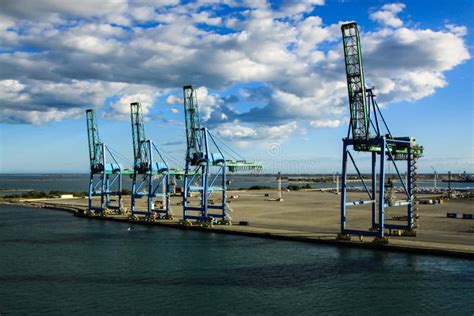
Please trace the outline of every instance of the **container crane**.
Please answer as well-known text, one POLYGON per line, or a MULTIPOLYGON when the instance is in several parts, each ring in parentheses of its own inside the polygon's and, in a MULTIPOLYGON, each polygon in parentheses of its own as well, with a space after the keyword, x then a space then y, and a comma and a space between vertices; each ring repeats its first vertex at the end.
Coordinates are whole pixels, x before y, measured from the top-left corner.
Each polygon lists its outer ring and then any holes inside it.
POLYGON ((349 100, 350 114, 350 121, 347 136, 343 140, 342 175, 341 210, 341 229, 339 239, 350 239, 351 235, 375 237, 374 242, 387 243, 388 239, 385 235, 385 229, 400 231, 403 235, 416 236, 416 198, 413 192, 416 186, 416 161, 423 155, 423 147, 418 145, 414 137, 393 137, 375 99, 374 88, 366 88, 364 76, 359 32, 356 22, 341 25, 349 100), (371 226, 368 231, 363 230, 349 229, 347 219, 347 207, 371 204, 371 226), (403 200, 387 203, 384 196, 386 167, 387 163, 393 165, 404 194, 403 200), (352 163, 365 191, 368 195, 369 200, 347 201, 347 184, 348 160, 352 163), (370 188, 364 179, 350 151, 350 147, 357 152, 365 152, 371 154, 370 188), (385 207, 406 206, 406 223, 400 224, 391 224, 385 223, 385 207), (406 181, 402 177, 396 161, 405 161, 407 174, 406 181), (379 182, 377 191, 377 179, 379 182), (377 171, 377 161, 379 170, 377 171))
POLYGON ((186 225, 192 225, 191 220, 195 220, 204 225, 211 225, 215 223, 222 224, 231 224, 231 219, 227 203, 227 171, 234 172, 240 170, 261 170, 263 166, 259 163, 249 162, 243 159, 239 160, 229 160, 225 158, 223 151, 218 144, 213 136, 207 128, 201 126, 196 90, 193 85, 183 86, 183 95, 185 118, 187 147, 186 156, 186 163, 184 175, 183 210, 183 223, 186 225), (197 192, 199 196, 199 203, 191 203, 191 194, 197 192), (212 200, 213 194, 219 199, 220 197, 220 202, 212 200))
POLYGON ((122 193, 122 174, 126 173, 116 159, 108 147, 100 140, 98 127, 96 120, 95 110, 89 108, 86 112, 86 117, 88 138, 90 165, 90 176, 88 192, 88 208, 90 212, 105 215, 109 209, 115 209, 123 212, 122 193), (100 207, 94 207, 92 202, 92 197, 101 195, 100 207), (118 201, 117 205, 112 205, 110 195, 118 195, 118 201), (108 162, 108 157, 111 157, 111 162, 108 162))
POLYGON ((134 220, 138 220, 138 215, 145 215, 145 219, 151 221, 158 219, 173 219, 172 212, 170 208, 170 177, 171 171, 159 150, 152 140, 146 139, 144 125, 143 116, 141 110, 141 105, 138 101, 131 104, 131 119, 134 161, 131 203, 131 213, 130 218, 134 220), (136 200, 143 197, 146 197, 146 210, 138 210, 136 204, 136 200), (158 161, 154 158, 158 158, 158 161))

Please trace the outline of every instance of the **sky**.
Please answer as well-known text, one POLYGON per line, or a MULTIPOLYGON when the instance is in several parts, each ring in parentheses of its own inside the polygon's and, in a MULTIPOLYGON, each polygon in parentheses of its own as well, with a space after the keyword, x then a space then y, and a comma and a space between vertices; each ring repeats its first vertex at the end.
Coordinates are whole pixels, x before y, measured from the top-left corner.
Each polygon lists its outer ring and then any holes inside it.
MULTIPOLYGON (((356 21, 360 28, 366 85, 375 87, 378 102, 394 136, 414 136, 425 149, 424 157, 419 160, 419 171, 425 172, 474 171, 474 72, 473 53, 474 1, 446 1, 411 0, 398 2, 370 0, 252 1, 248 0, 146 1, 135 0, 81 1, 45 0, 0 0, 0 173, 87 173, 89 168, 85 114, 87 108, 96 108, 101 140, 111 148, 123 165, 130 166, 132 158, 130 102, 141 102, 146 122, 146 135, 171 157, 175 167, 184 162, 185 138, 182 86, 192 84, 196 86, 202 122, 219 141, 248 159, 264 162, 264 172, 319 173, 341 172, 342 137, 347 134, 349 115, 340 26, 343 22, 356 21)), ((365 159, 366 154, 358 153, 356 157, 365 159)))

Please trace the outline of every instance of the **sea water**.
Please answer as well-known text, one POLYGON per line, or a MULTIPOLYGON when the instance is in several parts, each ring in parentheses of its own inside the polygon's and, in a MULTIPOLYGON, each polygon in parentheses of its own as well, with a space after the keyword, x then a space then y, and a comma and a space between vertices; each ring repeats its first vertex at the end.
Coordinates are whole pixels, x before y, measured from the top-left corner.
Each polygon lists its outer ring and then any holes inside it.
POLYGON ((33 313, 58 314, 92 314, 103 313, 126 314, 192 314, 196 315, 257 314, 301 315, 330 314, 401 314, 473 315, 474 311, 474 263, 470 260, 347 248, 181 230, 162 227, 150 227, 125 223, 100 221, 75 217, 65 212, 3 205, 0 209, 0 315, 33 313))
MULTIPOLYGON (((85 174, 0 174, 0 196, 15 194, 20 194, 29 191, 44 191, 48 192, 54 190, 76 192, 84 192, 88 190, 89 179, 89 175, 85 174)), ((229 174, 227 178, 231 180, 228 189, 233 190, 255 186, 266 186, 274 188, 278 188, 278 182, 275 175, 259 175, 237 174, 229 174)), ((465 190, 474 190, 474 183, 453 182, 451 188, 465 190)), ((330 182, 325 183, 309 183, 312 188, 336 188, 336 183, 330 182)), ((131 176, 123 175, 123 188, 131 190, 131 176)), ((433 182, 423 182, 419 181, 417 186, 433 188, 433 182)), ((362 188, 362 183, 357 181, 348 183, 348 187, 357 187, 362 188)), ((438 188, 447 188, 449 183, 440 181, 436 184, 438 188)), ((290 183, 284 179, 283 186, 285 189, 290 183)), ((300 182, 293 182, 290 184, 302 185, 306 185, 306 183, 300 182)), ((395 185, 399 187, 399 184, 394 176, 395 185)), ((305 178, 310 178, 311 176, 299 176, 305 178)))

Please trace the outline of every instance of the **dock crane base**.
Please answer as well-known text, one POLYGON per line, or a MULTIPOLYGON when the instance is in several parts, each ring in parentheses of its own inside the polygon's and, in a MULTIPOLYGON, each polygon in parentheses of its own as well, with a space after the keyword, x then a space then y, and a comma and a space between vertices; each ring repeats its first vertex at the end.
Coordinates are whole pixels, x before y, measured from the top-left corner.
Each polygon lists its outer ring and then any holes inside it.
POLYGON ((385 230, 402 230, 404 235, 416 235, 415 231, 416 211, 415 199, 413 193, 414 185, 416 178, 416 170, 414 166, 417 156, 414 152, 418 149, 412 145, 410 141, 387 138, 386 135, 370 139, 370 145, 374 145, 385 150, 366 152, 371 155, 371 171, 369 180, 370 188, 363 177, 350 149, 354 146, 353 140, 349 138, 344 138, 343 143, 342 181, 341 200, 341 235, 373 236, 374 237, 382 238, 386 235, 385 230), (348 229, 347 210, 348 207, 354 207, 371 204, 371 226, 367 231, 363 230, 348 229), (387 203, 385 198, 386 186, 386 169, 389 164, 393 164, 397 175, 402 187, 405 198, 395 203, 387 203), (369 200, 363 200, 349 201, 347 198, 347 187, 348 161, 352 164, 357 173, 358 178, 361 182, 368 196, 369 200), (392 207, 406 207, 406 222, 403 224, 387 224, 385 216, 386 209, 392 207), (406 180, 403 179, 395 161, 404 161, 406 164, 406 180), (401 156, 396 157, 396 151, 404 147, 409 154, 401 156))
POLYGON ((219 151, 219 149, 212 136, 206 128, 201 128, 200 133, 203 140, 205 151, 204 159, 196 162, 188 160, 186 164, 184 178, 183 209, 183 220, 197 220, 200 224, 210 222, 215 224, 226 221, 230 223, 231 219, 228 214, 227 203, 227 178, 227 166, 225 161, 221 152, 213 154, 209 153, 209 142, 212 142, 219 151), (193 192, 197 192, 199 196, 199 201, 196 205, 192 204, 190 200, 193 192), (220 203, 212 202, 211 197, 216 193, 220 195, 220 203), (211 168, 215 170, 211 175, 211 168))

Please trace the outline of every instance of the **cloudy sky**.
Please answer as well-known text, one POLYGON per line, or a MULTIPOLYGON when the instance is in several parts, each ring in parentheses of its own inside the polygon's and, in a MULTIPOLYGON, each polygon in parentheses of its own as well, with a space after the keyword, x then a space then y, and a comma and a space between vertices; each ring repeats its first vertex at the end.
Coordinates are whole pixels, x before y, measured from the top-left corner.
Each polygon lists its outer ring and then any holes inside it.
POLYGON ((347 132, 348 106, 340 28, 341 23, 355 20, 360 24, 366 80, 367 85, 375 86, 379 102, 395 136, 415 136, 426 149, 426 155, 420 162, 422 172, 433 166, 440 171, 474 170, 473 127, 473 18, 474 6, 472 1, 405 1, 401 2, 338 0, 277 1, 273 2, 243 0, 153 1, 130 0, 82 1, 48 0, 0 0, 0 172, 88 172, 88 160, 84 110, 91 107, 97 109, 101 139, 121 155, 126 166, 131 156, 131 136, 129 120, 129 103, 141 101, 147 122, 147 135, 167 153, 182 160, 185 148, 184 119, 181 93, 183 85, 192 84, 197 87, 202 120, 218 138, 246 157, 267 163, 267 171, 314 172, 334 172, 340 169, 341 140, 347 132))

